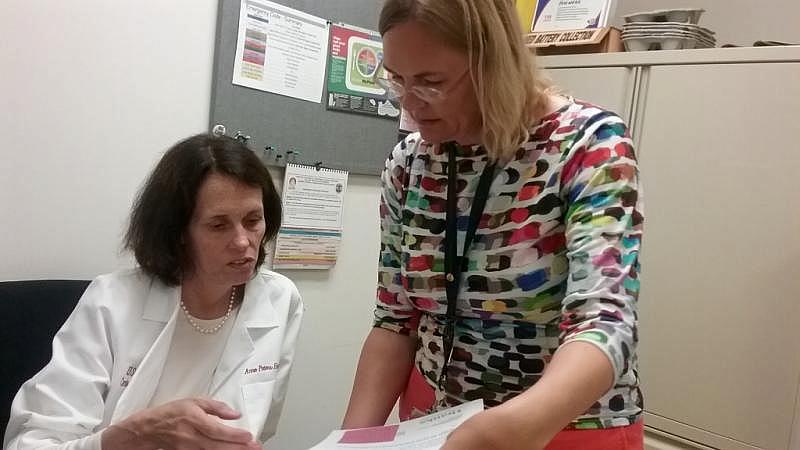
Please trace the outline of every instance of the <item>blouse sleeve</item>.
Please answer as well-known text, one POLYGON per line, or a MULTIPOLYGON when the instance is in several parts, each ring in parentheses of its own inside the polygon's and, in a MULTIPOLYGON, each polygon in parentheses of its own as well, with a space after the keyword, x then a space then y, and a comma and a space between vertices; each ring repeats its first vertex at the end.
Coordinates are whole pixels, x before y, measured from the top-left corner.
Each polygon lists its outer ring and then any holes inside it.
POLYGON ((378 282, 374 326, 386 329, 403 334, 409 334, 414 331, 420 314, 409 301, 401 277, 402 257, 401 243, 403 238, 402 211, 409 179, 409 163, 419 139, 419 134, 412 134, 396 146, 387 160, 386 165, 381 177, 380 224, 380 252, 378 268, 378 282))
POLYGON ((643 218, 639 197, 638 165, 626 126, 619 117, 603 112, 586 122, 582 134, 567 153, 561 180, 562 194, 566 201, 566 236, 569 267, 567 294, 562 304, 561 331, 562 345, 576 340, 593 344, 606 354, 614 368, 615 380, 628 371, 637 343, 637 301, 639 290, 639 254, 642 235, 643 218))

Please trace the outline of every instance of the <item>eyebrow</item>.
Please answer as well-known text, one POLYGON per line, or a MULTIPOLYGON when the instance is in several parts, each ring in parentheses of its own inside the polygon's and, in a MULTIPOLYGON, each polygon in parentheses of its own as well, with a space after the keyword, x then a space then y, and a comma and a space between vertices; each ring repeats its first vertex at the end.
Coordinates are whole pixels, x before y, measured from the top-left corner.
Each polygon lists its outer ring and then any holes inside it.
MULTIPOLYGON (((414 75, 413 78, 422 78, 430 76, 440 76, 444 73, 440 72, 435 72, 427 71, 414 75)), ((397 75, 397 73, 386 65, 384 62, 382 67, 393 75, 397 75)))
MULTIPOLYGON (((263 215, 265 211, 261 208, 255 208, 248 211, 243 215, 247 216, 257 214, 263 215)), ((224 219, 230 216, 229 214, 223 213, 219 213, 213 215, 208 218, 211 219, 224 219)))

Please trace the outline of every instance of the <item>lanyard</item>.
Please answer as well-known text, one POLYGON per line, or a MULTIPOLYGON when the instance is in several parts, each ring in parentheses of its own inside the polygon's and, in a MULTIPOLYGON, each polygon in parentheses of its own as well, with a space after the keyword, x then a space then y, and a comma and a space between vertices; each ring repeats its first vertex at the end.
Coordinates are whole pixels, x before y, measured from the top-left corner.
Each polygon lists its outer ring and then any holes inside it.
POLYGON ((439 379, 439 387, 443 390, 446 379, 447 367, 452 356, 458 295, 462 272, 468 269, 468 262, 467 255, 469 251, 486 204, 492 179, 494 179, 495 163, 487 164, 481 175, 470 212, 468 227, 466 232, 462 256, 458 256, 457 244, 458 240, 457 183, 457 164, 456 160, 457 144, 449 142, 443 144, 448 152, 448 184, 446 210, 445 253, 444 265, 446 276, 447 309, 443 343, 444 361, 439 379))

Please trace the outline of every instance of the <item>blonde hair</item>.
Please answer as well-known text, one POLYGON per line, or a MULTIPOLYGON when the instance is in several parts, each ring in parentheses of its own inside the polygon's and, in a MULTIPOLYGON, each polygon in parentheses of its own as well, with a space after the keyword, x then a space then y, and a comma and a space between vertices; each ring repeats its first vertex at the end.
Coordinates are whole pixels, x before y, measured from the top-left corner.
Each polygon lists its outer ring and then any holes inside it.
POLYGON ((398 24, 415 21, 426 25, 449 46, 465 52, 470 62, 470 72, 482 118, 482 143, 492 159, 510 159, 522 143, 528 140, 530 126, 540 119, 546 107, 550 82, 536 71, 533 54, 526 48, 514 0, 385 0, 378 23, 381 36, 398 24))

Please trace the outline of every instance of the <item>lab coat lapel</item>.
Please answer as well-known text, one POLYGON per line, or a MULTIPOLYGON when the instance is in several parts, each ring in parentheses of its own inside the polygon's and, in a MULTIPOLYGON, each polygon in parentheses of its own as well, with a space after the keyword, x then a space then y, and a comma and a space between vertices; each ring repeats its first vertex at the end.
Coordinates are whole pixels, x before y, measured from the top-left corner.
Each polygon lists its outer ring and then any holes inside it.
POLYGON ((134 346, 141 348, 140 352, 147 352, 131 378, 128 385, 122 393, 112 416, 111 423, 115 423, 148 406, 158 384, 170 347, 175 327, 179 309, 177 300, 180 296, 180 287, 165 287, 154 282, 151 286, 142 317, 143 322, 154 322, 167 323, 156 336, 152 327, 144 326, 138 328, 134 346))
POLYGON ((256 350, 255 344, 266 330, 280 326, 275 310, 272 306, 267 284, 262 277, 257 276, 246 284, 244 298, 229 338, 217 367, 213 376, 209 393, 213 398, 222 386, 237 370, 241 370, 243 375, 245 362, 252 357, 256 350))

